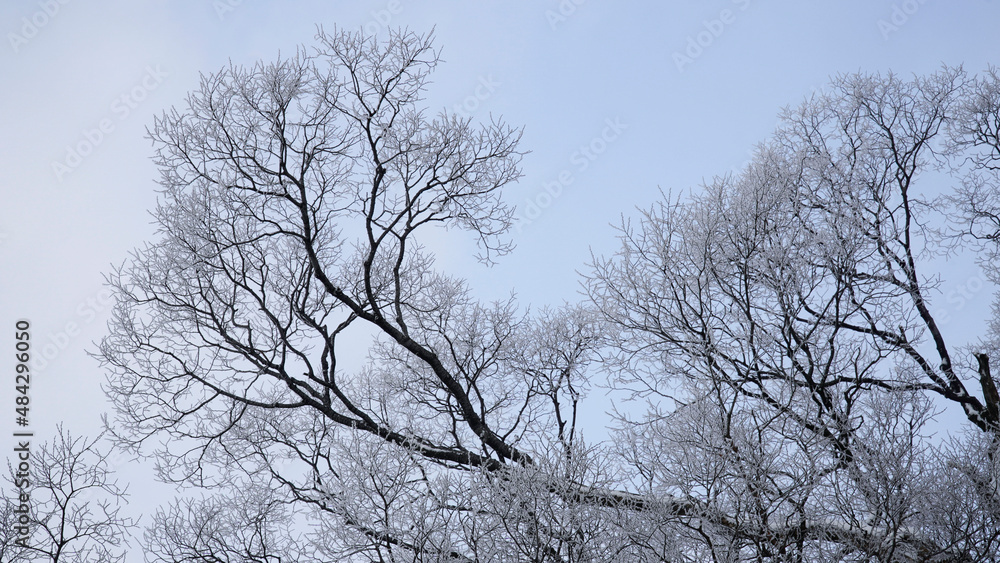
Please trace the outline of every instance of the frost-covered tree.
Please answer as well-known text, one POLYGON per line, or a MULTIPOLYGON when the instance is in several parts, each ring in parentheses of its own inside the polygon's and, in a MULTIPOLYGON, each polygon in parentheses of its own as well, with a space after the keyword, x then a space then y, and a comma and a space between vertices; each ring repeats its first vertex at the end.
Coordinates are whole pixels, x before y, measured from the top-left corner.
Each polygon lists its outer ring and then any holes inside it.
MULTIPOLYGON (((583 370, 598 342, 592 318, 579 307, 527 315, 510 301, 479 303, 461 278, 438 270, 420 240, 433 232, 472 233, 486 263, 507 252, 512 212, 501 200, 501 188, 519 178, 519 132, 497 121, 482 125, 446 112, 433 116, 420 106, 421 92, 438 59, 429 38, 398 31, 385 40, 338 31, 319 35, 317 50, 253 68, 231 67, 205 78, 184 109, 165 113, 151 129, 162 174, 158 240, 137 251, 129 263, 109 278, 119 298, 100 355, 111 372, 108 388, 118 413, 109 427, 125 445, 162 442, 156 454, 163 479, 198 486, 228 486, 245 481, 280 492, 283 501, 307 509, 324 538, 316 548, 328 559, 476 559, 506 557, 512 541, 533 543, 523 549, 560 557, 577 549, 576 522, 519 504, 512 487, 552 466, 573 475, 584 452, 574 431, 583 370), (358 339, 371 339, 363 367, 345 370, 343 358, 358 354, 358 339), (539 459, 552 454, 566 461, 539 459)), ((616 506, 632 497, 624 493, 561 483, 538 486, 552 501, 616 506)))
POLYGON ((623 452, 647 494, 667 493, 696 500, 708 515, 689 520, 691 541, 705 557, 727 560, 766 558, 814 560, 993 560, 1000 535, 997 482, 998 398, 988 359, 997 357, 993 327, 980 332, 981 341, 954 342, 934 310, 943 301, 941 259, 961 245, 978 252, 987 277, 996 281, 998 117, 1000 84, 994 71, 972 79, 959 69, 945 69, 935 75, 906 81, 894 75, 856 75, 837 78, 829 91, 783 113, 780 128, 740 173, 716 179, 692 198, 667 200, 645 213, 639 223, 623 225, 621 250, 611 259, 597 259, 587 288, 610 324, 608 347, 619 385, 653 401, 652 412, 626 420, 623 452), (982 448, 946 447, 931 440, 934 408, 962 411, 970 426, 967 438, 982 448))
POLYGON ((487 264, 507 253, 512 214, 501 191, 520 176, 519 132, 496 120, 485 124, 423 108, 420 96, 438 59, 429 37, 394 31, 384 40, 341 31, 319 34, 316 48, 273 63, 229 68, 205 77, 184 108, 167 112, 151 127, 161 184, 157 236, 108 277, 117 297, 108 335, 99 346, 117 415, 108 424, 120 444, 155 457, 163 480, 222 492, 162 509, 145 537, 148 556, 164 561, 764 561, 988 559, 996 547, 996 404, 986 347, 954 351, 931 312, 936 280, 924 272, 926 260, 961 236, 979 241, 988 267, 999 209, 992 163, 996 144, 995 75, 971 78, 955 69, 905 83, 893 75, 838 78, 831 92, 785 114, 785 124, 745 170, 707 186, 702 195, 663 203, 623 233, 623 248, 611 259, 595 259, 585 303, 526 313, 511 299, 483 304, 460 277, 436 267, 431 245, 471 234, 487 264), (611 444, 584 444, 576 427, 589 390, 604 371, 636 394, 611 444), (917 189, 925 171, 940 170, 965 183, 944 202, 970 225, 967 235, 947 232, 932 208, 945 206, 917 189), (974 430, 947 445, 929 440, 937 407, 962 409, 974 430))
POLYGON ((60 426, 54 438, 37 446, 32 452, 30 470, 26 478, 10 469, 8 483, 14 491, 25 489, 29 492, 27 535, 21 535, 14 527, 14 504, 7 500, 4 510, 5 533, 0 538, 0 553, 4 562, 16 563, 41 562, 61 563, 120 562, 124 560, 131 531, 137 521, 121 512, 128 499, 127 488, 119 485, 109 464, 112 450, 100 447, 102 436, 95 438, 74 437, 60 426))

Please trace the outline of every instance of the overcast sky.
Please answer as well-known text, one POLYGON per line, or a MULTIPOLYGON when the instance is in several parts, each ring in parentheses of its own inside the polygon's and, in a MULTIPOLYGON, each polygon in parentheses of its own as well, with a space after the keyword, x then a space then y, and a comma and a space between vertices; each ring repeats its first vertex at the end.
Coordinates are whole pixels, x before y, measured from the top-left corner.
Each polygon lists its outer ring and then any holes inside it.
MULTIPOLYGON (((45 440, 60 420, 79 433, 96 433, 105 407, 99 367, 84 352, 102 333, 108 308, 101 275, 153 233, 147 212, 157 201, 151 143, 143 137, 155 114, 182 102, 200 77, 227 64, 271 60, 312 42, 317 25, 380 32, 393 25, 435 34, 444 62, 433 75, 426 102, 431 109, 446 107, 484 120, 492 113, 523 129, 524 178, 507 192, 522 219, 514 234, 518 249, 489 272, 467 260, 472 248, 455 245, 442 258, 442 264, 465 269, 480 294, 488 299, 516 292, 523 302, 537 306, 578 299, 578 278, 592 251, 605 254, 615 247, 611 224, 658 199, 660 191, 694 189, 705 179, 738 169, 773 129, 781 106, 797 103, 840 73, 867 71, 927 74, 947 63, 975 72, 1000 62, 1000 3, 984 0, 854 1, 822 2, 745 0, 614 2, 590 0, 478 2, 418 2, 411 0, 360 2, 198 0, 157 1, 8 0, 0 4, 0 86, 0 191, 0 327, 0 346, 12 351, 15 319, 29 318, 42 363, 32 383, 32 429, 45 440)), ((983 306, 953 312, 953 318, 978 320, 990 299, 985 289, 975 296, 983 306)), ((13 407, 0 418, 3 451, 10 452, 13 407)), ((945 281, 945 286, 967 285, 976 274, 965 272, 945 281)), ((12 378, 5 378, 0 398, 13 395, 12 378)))

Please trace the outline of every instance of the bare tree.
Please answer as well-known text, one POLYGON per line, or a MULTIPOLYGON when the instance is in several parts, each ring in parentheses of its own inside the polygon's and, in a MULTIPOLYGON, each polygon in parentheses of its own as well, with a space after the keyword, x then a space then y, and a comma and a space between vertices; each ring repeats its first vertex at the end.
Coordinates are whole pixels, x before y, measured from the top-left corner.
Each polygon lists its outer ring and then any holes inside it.
POLYGON ((144 540, 146 560, 152 563, 215 563, 219 562, 270 563, 318 561, 306 555, 311 545, 304 538, 295 536, 292 532, 295 528, 294 517, 271 490, 249 484, 245 487, 235 487, 222 494, 196 499, 178 499, 167 508, 161 508, 153 516, 153 522, 147 529, 144 540))
MULTIPOLYGON (((583 370, 597 344, 593 319, 579 307, 527 316, 512 301, 479 304, 461 279, 438 271, 420 239, 444 229, 471 232, 486 263, 510 249, 503 236, 511 224, 511 210, 499 199, 502 188, 519 177, 518 131, 496 121, 481 126, 446 112, 432 118, 417 103, 438 57, 427 37, 396 31, 385 41, 346 32, 320 33, 316 51, 249 68, 231 67, 205 78, 185 110, 165 113, 151 130, 161 171, 160 239, 136 252, 128 264, 109 278, 119 297, 100 355, 111 372, 108 389, 119 414, 109 426, 123 444, 139 447, 153 438, 167 437, 157 455, 163 479, 199 486, 224 485, 240 479, 280 487, 285 501, 309 508, 318 526, 329 531, 323 556, 348 560, 474 560, 499 552, 505 525, 483 495, 514 484, 513 468, 541 472, 537 452, 571 458, 580 447, 575 426, 583 370), (343 357, 357 352, 356 339, 372 338, 365 366, 351 372, 343 367, 343 357)), ((577 542, 529 509, 521 508, 532 532, 545 559, 566 556, 577 542)), ((562 483, 545 494, 561 502, 580 501, 581 486, 562 483)), ((591 504, 618 504, 632 497, 606 490, 586 489, 591 504)))
MULTIPOLYGON (((56 437, 33 451, 28 479, 30 491, 28 537, 25 549, 4 541, 4 562, 49 561, 53 563, 87 563, 95 561, 119 562, 124 560, 128 539, 136 521, 120 513, 128 492, 117 483, 108 464, 110 451, 98 448, 102 436, 92 439, 76 438, 59 426, 56 437)), ((14 484, 15 474, 11 469, 9 483, 14 484)))
POLYGON ((717 179, 693 197, 664 202, 622 229, 622 249, 612 259, 597 259, 587 289, 611 325, 609 348, 619 385, 655 402, 651 415, 622 421, 632 442, 624 452, 650 488, 697 500, 713 524, 710 532, 702 517, 691 520, 693 551, 720 560, 767 559, 824 560, 994 560, 997 532, 969 523, 996 521, 996 457, 998 426, 996 393, 987 358, 996 347, 963 350, 969 361, 953 360, 956 349, 933 311, 941 276, 931 272, 932 259, 953 249, 944 212, 951 208, 981 227, 984 217, 968 210, 999 186, 981 153, 995 151, 996 109, 996 73, 989 73, 990 88, 955 68, 907 82, 895 76, 859 75, 839 77, 828 92, 782 113, 783 124, 742 173, 717 179), (935 406, 960 410, 984 440, 982 454, 992 466, 945 459, 956 454, 934 446, 927 425, 935 406), (948 175, 974 178, 953 196, 947 192, 948 175), (944 535, 938 526, 948 516, 957 521, 944 535), (986 121, 969 106, 993 108, 986 121), (993 482, 990 492, 976 486, 976 481, 993 482), (963 493, 986 495, 976 502, 963 493))
POLYGON ((19 541, 23 538, 21 526, 27 525, 20 523, 20 517, 22 513, 18 511, 21 503, 13 501, 5 496, 3 500, 3 504, 0 508, 0 518, 6 524, 0 532, 0 561, 12 563, 23 563, 27 561, 26 554, 28 548, 19 541))
MULTIPOLYGON (((987 560, 997 540, 987 523, 996 522, 996 402, 986 358, 968 366, 956 361, 930 306, 937 280, 922 273, 927 256, 947 249, 953 235, 929 228, 933 201, 914 184, 924 168, 935 165, 995 189, 974 157, 991 141, 989 87, 952 69, 907 83, 893 76, 843 76, 831 92, 784 114, 784 125, 744 172, 717 180, 696 197, 663 203, 623 232, 623 248, 613 259, 597 259, 586 287, 593 303, 524 313, 512 299, 482 304, 463 280, 436 269, 428 241, 470 232, 487 264, 511 249, 504 236, 512 221, 501 190, 519 177, 519 132, 496 120, 484 125, 445 112, 430 118, 419 97, 438 59, 429 37, 394 31, 386 41, 340 31, 318 35, 318 48, 271 64, 228 68, 204 78, 183 109, 164 113, 150 131, 160 169, 159 235, 108 278, 118 296, 107 336, 99 346, 117 416, 107 424, 121 445, 155 455, 163 480, 245 493, 177 504, 157 514, 145 545, 157 560, 530 561, 823 561, 987 560), (597 360, 651 410, 627 415, 613 444, 586 444, 576 427, 597 360), (950 447, 929 440, 936 405, 961 408, 983 442, 960 440, 950 447), (304 518, 312 532, 295 537, 278 532, 304 518), (361 368, 347 368, 361 341, 368 351, 361 368), (969 459, 970 443, 987 445, 987 461, 969 459)), ((971 236, 991 245, 980 195, 972 182, 949 205, 972 220, 971 236)))

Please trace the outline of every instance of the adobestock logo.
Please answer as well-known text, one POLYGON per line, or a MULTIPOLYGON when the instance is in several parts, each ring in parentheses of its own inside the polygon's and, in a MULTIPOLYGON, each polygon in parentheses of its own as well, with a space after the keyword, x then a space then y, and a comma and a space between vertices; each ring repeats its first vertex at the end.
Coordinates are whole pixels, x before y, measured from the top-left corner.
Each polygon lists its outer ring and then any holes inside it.
MULTIPOLYGON (((98 121, 95 127, 82 130, 78 141, 71 145, 67 145, 64 158, 60 161, 51 161, 51 168, 60 184, 65 176, 80 166, 85 158, 94 152, 116 128, 115 120, 108 116, 98 121)), ((140 81, 128 91, 115 98, 110 105, 109 112, 120 122, 128 118, 131 114, 148 95, 159 87, 168 74, 157 65, 146 67, 146 73, 140 81)))
POLYGON ((44 0, 36 5, 40 8, 29 16, 22 18, 19 33, 12 32, 8 33, 8 37, 11 47, 15 54, 32 39, 37 36, 40 30, 48 25, 61 11, 61 6, 68 4, 72 0, 44 0))
POLYGON ((457 103, 453 106, 453 113, 462 117, 469 117, 479 108, 482 103, 491 98, 496 91, 503 83, 495 80, 491 74, 484 77, 480 76, 476 87, 474 88, 473 93, 465 97, 461 102, 457 103))
POLYGON ((243 4, 243 0, 215 0, 213 3, 213 7, 220 21, 224 20, 227 15, 243 4))
POLYGON ((575 14, 579 6, 584 4, 587 0, 560 0, 555 10, 550 9, 545 11, 545 16, 550 27, 554 32, 558 25, 567 21, 569 17, 575 14))
POLYGON ((384 28, 388 27, 395 16, 402 12, 403 8, 400 0, 390 0, 386 5, 384 9, 377 10, 369 12, 372 18, 362 26, 365 34, 370 35, 375 35, 384 28))
POLYGON ((605 119, 605 125, 600 134, 595 136, 588 142, 578 147, 569 157, 569 163, 574 166, 562 170, 556 175, 556 179, 542 184, 542 189, 533 196, 525 201, 513 218, 515 229, 519 232, 539 218, 547 208, 553 204, 576 179, 576 175, 585 172, 600 155, 604 154, 612 143, 616 142, 628 127, 619 117, 605 119))
POLYGON ((976 296, 984 289, 993 289, 994 286, 988 285, 987 281, 977 275, 973 275, 963 283, 953 284, 949 291, 942 293, 945 298, 945 303, 933 307, 933 313, 938 324, 943 326, 951 322, 952 318, 951 314, 960 312, 968 305, 976 303, 983 298, 976 296))
POLYGON ((31 369, 34 373, 42 373, 48 365, 58 357, 83 333, 83 329, 99 318, 114 303, 114 294, 108 288, 103 288, 94 295, 79 303, 75 309, 75 319, 66 322, 55 332, 49 331, 44 337, 36 336, 35 340, 37 348, 30 361, 31 369))
POLYGON ((908 23, 911 17, 919 11, 920 7, 928 1, 926 0, 906 0, 901 3, 894 3, 888 20, 884 19, 878 20, 877 24, 884 40, 888 40, 891 34, 899 31, 901 27, 908 23))
MULTIPOLYGON (((737 19, 737 12, 728 8, 719 11, 718 17, 702 21, 702 30, 686 38, 686 44, 683 51, 673 51, 672 58, 678 72, 683 72, 685 68, 703 55, 706 50, 712 46, 737 19)), ((738 7, 741 12, 749 7, 751 0, 732 0, 732 3, 738 7)))

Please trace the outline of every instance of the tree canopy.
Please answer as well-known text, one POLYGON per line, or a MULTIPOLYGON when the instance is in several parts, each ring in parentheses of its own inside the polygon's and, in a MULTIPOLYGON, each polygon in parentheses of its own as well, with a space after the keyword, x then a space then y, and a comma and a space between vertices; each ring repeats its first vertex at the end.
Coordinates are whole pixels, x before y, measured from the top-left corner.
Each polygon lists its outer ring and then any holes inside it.
POLYGON ((1000 321, 984 328, 978 341, 952 343, 933 312, 942 274, 935 258, 963 249, 977 254, 985 276, 995 283, 1000 221, 1000 77, 993 69, 974 77, 955 67, 924 77, 866 74, 838 76, 827 91, 783 112, 780 126, 742 171, 718 178, 690 196, 671 196, 622 227, 619 252, 592 260, 579 303, 530 311, 509 300, 483 303, 461 277, 436 268, 432 249, 422 243, 432 231, 475 238, 487 265, 510 251, 511 210, 501 192, 520 177, 520 131, 498 120, 486 123, 422 107, 421 93, 439 59, 430 37, 401 31, 379 38, 340 31, 319 34, 316 50, 248 68, 233 66, 205 77, 184 108, 164 113, 150 129, 161 174, 156 237, 108 277, 117 301, 100 353, 116 412, 107 425, 121 445, 155 457, 163 480, 227 493, 180 501, 158 512, 145 542, 154 561, 823 561, 996 560, 1000 538, 999 400, 990 367, 1000 321), (587 411, 587 391, 605 384, 631 393, 607 443, 584 443, 576 424, 587 411), (960 408, 969 424, 949 440, 933 440, 935 412, 960 408), (343 367, 366 339, 362 368, 343 367))

